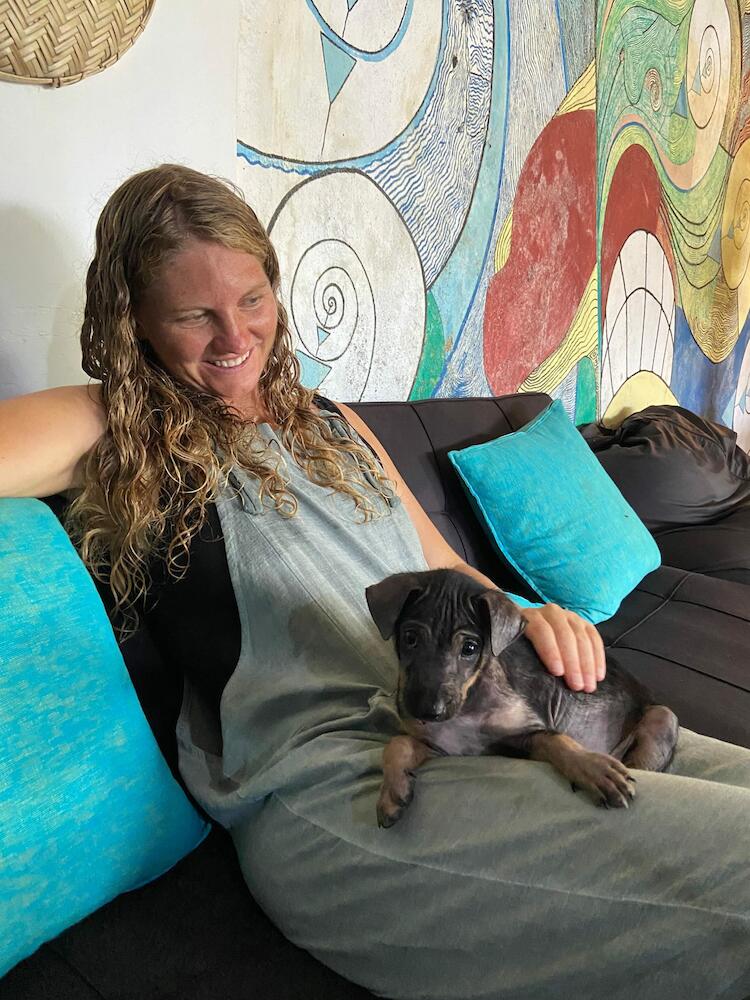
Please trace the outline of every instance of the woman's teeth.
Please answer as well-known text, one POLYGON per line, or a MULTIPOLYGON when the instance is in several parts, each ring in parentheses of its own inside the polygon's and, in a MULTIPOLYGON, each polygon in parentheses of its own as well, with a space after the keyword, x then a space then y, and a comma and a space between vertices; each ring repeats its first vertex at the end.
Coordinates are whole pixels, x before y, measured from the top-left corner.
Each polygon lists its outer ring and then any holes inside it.
POLYGON ((241 356, 230 360, 225 360, 209 361, 208 363, 218 367, 229 368, 235 367, 243 363, 249 356, 250 350, 241 356))

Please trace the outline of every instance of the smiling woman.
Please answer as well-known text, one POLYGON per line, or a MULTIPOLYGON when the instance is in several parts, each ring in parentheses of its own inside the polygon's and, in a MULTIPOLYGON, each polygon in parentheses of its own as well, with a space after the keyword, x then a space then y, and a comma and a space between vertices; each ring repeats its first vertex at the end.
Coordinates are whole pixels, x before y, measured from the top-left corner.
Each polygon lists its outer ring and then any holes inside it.
POLYGON ((265 447, 252 429, 261 422, 279 429, 286 446, 295 449, 312 480, 348 495, 364 516, 374 510, 370 492, 360 483, 362 469, 384 490, 384 477, 371 452, 356 440, 339 440, 313 404, 313 394, 299 383, 299 366, 293 354, 286 312, 278 299, 280 277, 277 255, 255 213, 228 184, 178 165, 166 165, 132 176, 111 196, 97 223, 97 249, 87 275, 87 294, 82 339, 84 371, 101 381, 101 397, 107 419, 106 431, 88 454, 82 490, 68 510, 67 526, 91 572, 108 583, 126 631, 133 627, 150 584, 151 566, 164 564, 170 578, 183 575, 193 539, 206 521, 208 509, 227 486, 232 469, 244 469, 258 478, 261 500, 286 514, 294 514, 298 502, 277 462, 269 462, 265 447))
POLYGON ((251 418, 265 417, 258 384, 272 350, 278 322, 278 312, 274 292, 259 260, 245 252, 202 240, 191 239, 170 259, 168 268, 146 291, 136 313, 138 337, 149 344, 164 368, 183 381, 222 398, 241 414, 251 418))

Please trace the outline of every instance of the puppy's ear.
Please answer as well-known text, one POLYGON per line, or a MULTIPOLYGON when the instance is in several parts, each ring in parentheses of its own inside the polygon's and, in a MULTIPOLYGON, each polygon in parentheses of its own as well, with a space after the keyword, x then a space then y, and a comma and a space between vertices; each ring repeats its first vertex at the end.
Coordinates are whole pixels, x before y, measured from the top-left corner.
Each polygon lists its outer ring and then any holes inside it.
POLYGON ((366 590, 366 597, 370 613, 383 639, 389 639, 393 634, 396 623, 407 601, 411 594, 421 592, 424 588, 417 573, 402 573, 389 576, 377 584, 369 586, 366 590))
POLYGON ((496 656, 523 633, 526 623, 517 605, 508 598, 503 592, 496 590, 487 590, 476 598, 480 608, 488 617, 492 652, 496 656))

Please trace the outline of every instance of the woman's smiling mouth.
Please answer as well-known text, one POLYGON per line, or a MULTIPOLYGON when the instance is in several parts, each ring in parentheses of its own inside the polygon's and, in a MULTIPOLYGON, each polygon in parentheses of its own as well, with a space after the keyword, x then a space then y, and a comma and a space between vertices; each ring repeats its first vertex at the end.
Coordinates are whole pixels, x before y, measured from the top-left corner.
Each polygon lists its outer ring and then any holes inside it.
POLYGON ((250 357, 251 349, 244 354, 233 359, 209 361, 206 362, 214 367, 225 368, 234 368, 239 367, 250 357))

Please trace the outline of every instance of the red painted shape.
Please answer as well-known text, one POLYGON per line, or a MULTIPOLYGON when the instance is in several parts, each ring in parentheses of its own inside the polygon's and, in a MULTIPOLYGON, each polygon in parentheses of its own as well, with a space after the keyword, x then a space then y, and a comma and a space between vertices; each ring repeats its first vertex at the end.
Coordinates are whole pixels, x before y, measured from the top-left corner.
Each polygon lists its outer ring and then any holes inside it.
POLYGON ((601 260, 601 294, 602 310, 606 308, 607 296, 616 260, 624 244, 630 235, 639 230, 644 230, 656 236, 669 262, 675 288, 677 287, 675 270, 668 230, 661 212, 662 194, 661 185, 656 169, 643 146, 635 144, 627 148, 620 158, 614 172, 606 204, 602 237, 601 260))
POLYGON ((558 347, 569 328, 595 264, 596 256, 595 225, 596 155, 594 111, 582 110, 555 117, 548 123, 532 147, 520 175, 513 207, 511 253, 504 267, 489 281, 484 318, 484 365, 493 393, 515 392, 523 380, 558 347))

